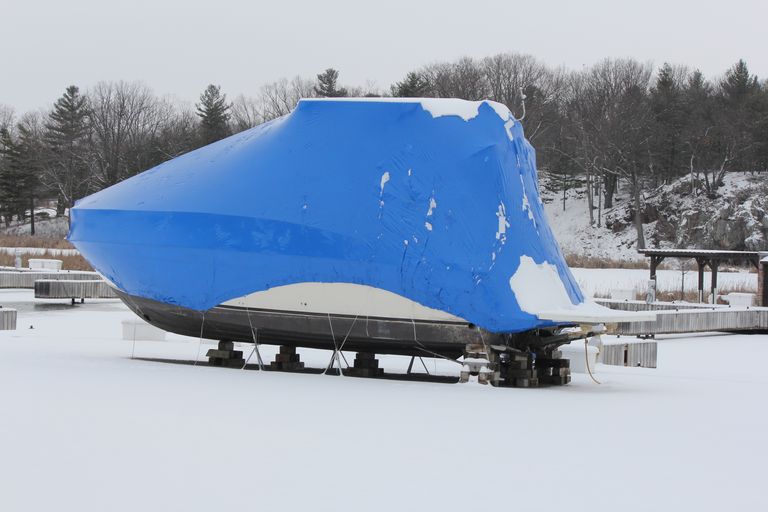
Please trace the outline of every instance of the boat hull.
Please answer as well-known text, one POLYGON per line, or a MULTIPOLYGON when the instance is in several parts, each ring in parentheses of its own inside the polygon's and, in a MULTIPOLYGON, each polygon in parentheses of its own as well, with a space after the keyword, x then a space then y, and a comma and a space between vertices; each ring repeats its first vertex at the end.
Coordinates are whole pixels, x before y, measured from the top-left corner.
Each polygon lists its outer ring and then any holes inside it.
POLYGON ((220 305, 203 312, 127 294, 117 289, 118 295, 129 308, 149 323, 166 331, 188 336, 219 340, 266 344, 332 350, 343 345, 344 351, 371 352, 385 354, 457 357, 461 356, 467 343, 483 341, 494 344, 506 344, 506 335, 487 332, 469 323, 378 317, 367 317, 331 313, 261 309, 224 305, 220 305))

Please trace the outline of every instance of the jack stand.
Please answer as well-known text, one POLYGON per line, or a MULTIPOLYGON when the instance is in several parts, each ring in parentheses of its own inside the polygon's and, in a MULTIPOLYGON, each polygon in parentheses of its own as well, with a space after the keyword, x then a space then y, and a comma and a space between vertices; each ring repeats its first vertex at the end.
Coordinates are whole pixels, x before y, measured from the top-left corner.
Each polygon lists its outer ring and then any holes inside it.
POLYGON ((244 366, 245 362, 243 358, 243 352, 238 350, 234 350, 234 343, 230 341, 219 341, 217 349, 209 349, 206 354, 209 359, 209 366, 216 366, 234 368, 241 368, 244 366))
POLYGON ((376 358, 376 354, 367 352, 358 352, 353 362, 353 366, 345 370, 345 375, 360 377, 377 377, 383 375, 384 371, 383 369, 379 368, 379 362, 376 358))
POLYGON ((296 347, 288 346, 280 346, 279 352, 275 356, 275 361, 270 363, 270 368, 274 370, 291 371, 304 370, 304 363, 300 361, 300 355, 296 353, 296 347))

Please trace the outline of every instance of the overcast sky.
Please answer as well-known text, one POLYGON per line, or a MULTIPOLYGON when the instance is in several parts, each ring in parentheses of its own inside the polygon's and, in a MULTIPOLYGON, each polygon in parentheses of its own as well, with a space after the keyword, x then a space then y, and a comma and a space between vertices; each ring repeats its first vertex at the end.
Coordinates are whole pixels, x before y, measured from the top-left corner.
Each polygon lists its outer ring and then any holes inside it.
POLYGON ((431 62, 467 56, 480 57, 507 51, 529 53, 551 65, 563 65, 577 69, 606 57, 633 57, 659 65, 665 61, 697 66, 709 77, 720 74, 741 57, 762 80, 768 76, 768 0, 646 0, 512 1, 385 0, 377 2, 334 0, 311 1, 155 0, 112 1, 106 0, 0 0, 0 102, 22 111, 50 105, 70 83, 86 89, 100 80, 142 80, 160 95, 171 94, 185 101, 194 101, 207 83, 218 83, 229 96, 256 94, 260 85, 287 76, 313 76, 329 66, 339 69, 343 84, 362 85, 371 80, 383 90, 412 69, 431 62))

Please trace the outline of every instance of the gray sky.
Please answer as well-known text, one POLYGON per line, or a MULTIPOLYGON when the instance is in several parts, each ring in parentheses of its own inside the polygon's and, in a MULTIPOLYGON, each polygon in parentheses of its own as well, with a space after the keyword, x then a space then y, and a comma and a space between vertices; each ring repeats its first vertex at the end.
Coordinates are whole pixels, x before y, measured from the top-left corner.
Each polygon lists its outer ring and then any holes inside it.
POLYGON ((371 80, 382 90, 419 65, 466 56, 481 57, 504 51, 528 52, 546 63, 578 69, 606 57, 633 57, 659 65, 665 61, 697 66, 709 77, 721 74, 739 58, 745 58, 751 70, 764 80, 768 74, 768 0, 649 0, 628 2, 603 0, 555 1, 474 0, 458 3, 436 0, 385 0, 370 4, 362 0, 283 1, 185 0, 139 0, 120 2, 105 0, 0 0, 0 101, 21 111, 48 106, 72 83, 87 89, 100 80, 141 80, 161 95, 169 94, 193 102, 208 83, 218 83, 230 97, 255 94, 261 84, 298 74, 311 77, 328 67, 339 68, 343 84, 362 85, 371 80))

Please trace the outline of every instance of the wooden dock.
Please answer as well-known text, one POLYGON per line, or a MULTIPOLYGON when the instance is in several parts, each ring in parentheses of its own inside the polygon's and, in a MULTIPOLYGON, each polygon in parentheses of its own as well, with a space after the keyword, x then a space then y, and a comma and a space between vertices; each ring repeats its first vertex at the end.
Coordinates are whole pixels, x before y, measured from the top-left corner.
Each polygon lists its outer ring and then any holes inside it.
POLYGON ((654 341, 639 341, 632 343, 604 343, 600 349, 600 359, 603 364, 618 366, 626 366, 650 368, 657 368, 657 343, 654 341))
POLYGON ((34 289, 36 281, 41 280, 101 280, 101 276, 97 272, 75 271, 41 272, 31 271, 0 271, 0 289, 7 289, 11 288, 20 289, 34 289))
POLYGON ((760 307, 743 307, 681 303, 647 303, 640 301, 617 301, 597 299, 596 302, 612 309, 627 311, 655 311, 657 315, 656 321, 623 322, 615 324, 610 330, 612 334, 623 335, 652 336, 658 334, 691 333, 702 332, 768 332, 768 308, 760 307))
POLYGON ((10 308, 0 308, 0 330, 15 330, 17 325, 17 310, 10 308))
POLYGON ((54 280, 43 279, 34 281, 35 298, 52 299, 67 299, 106 298, 117 298, 117 295, 111 287, 103 280, 54 280))

